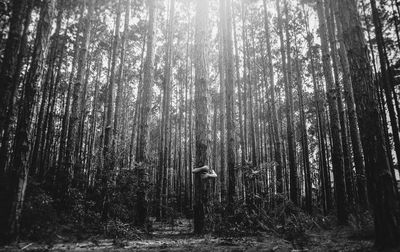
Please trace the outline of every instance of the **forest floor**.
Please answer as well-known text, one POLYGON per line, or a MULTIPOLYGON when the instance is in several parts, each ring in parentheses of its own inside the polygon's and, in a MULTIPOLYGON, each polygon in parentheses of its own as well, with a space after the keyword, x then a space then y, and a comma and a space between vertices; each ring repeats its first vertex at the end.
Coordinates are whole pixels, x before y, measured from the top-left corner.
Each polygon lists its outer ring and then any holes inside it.
POLYGON ((261 251, 289 251, 293 252, 308 251, 376 251, 373 247, 372 235, 360 234, 356 235, 349 227, 336 228, 331 230, 325 230, 318 232, 306 232, 301 241, 289 241, 282 238, 275 234, 261 233, 255 236, 237 237, 218 237, 211 235, 196 236, 192 234, 192 225, 190 221, 186 219, 175 220, 174 225, 156 222, 153 225, 153 231, 151 235, 145 238, 140 238, 133 240, 111 239, 103 239, 97 236, 92 237, 82 240, 73 239, 69 240, 67 238, 60 236, 60 241, 44 244, 39 243, 23 242, 10 246, 0 248, 0 251, 89 251, 168 251, 261 251))

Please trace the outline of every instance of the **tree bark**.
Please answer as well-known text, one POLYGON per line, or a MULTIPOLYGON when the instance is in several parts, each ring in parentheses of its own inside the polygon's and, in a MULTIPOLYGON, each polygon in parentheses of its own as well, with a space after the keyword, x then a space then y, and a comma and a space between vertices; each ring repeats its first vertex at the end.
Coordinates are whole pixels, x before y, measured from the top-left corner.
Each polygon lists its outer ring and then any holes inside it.
POLYGON ((24 95, 21 103, 21 107, 18 116, 18 120, 15 138, 13 168, 11 172, 11 179, 13 186, 12 191, 13 199, 8 220, 8 232, 10 239, 17 239, 19 234, 20 220, 24 201, 26 186, 28 181, 29 163, 28 159, 29 155, 30 143, 29 134, 32 124, 32 110, 34 109, 35 97, 37 92, 38 84, 42 70, 42 62, 45 57, 51 30, 51 24, 53 16, 55 1, 50 0, 46 0, 42 2, 34 46, 31 63, 24 86, 24 95))
MULTIPOLYGON (((209 0, 197 0, 196 11, 195 42, 195 91, 195 131, 196 161, 196 167, 201 167, 208 164, 207 150, 208 148, 207 125, 207 113, 208 115, 207 97, 208 89, 207 84, 208 74, 206 62, 206 44, 208 21, 209 0)), ((204 190, 205 186, 201 178, 201 174, 195 174, 194 215, 194 231, 196 234, 200 234, 204 232, 205 219, 205 207, 207 194, 204 190)))
POLYGON ((382 26, 379 15, 375 0, 370 1, 372 12, 372 18, 375 30, 378 53, 382 79, 383 85, 383 88, 389 113, 390 120, 393 133, 393 138, 397 159, 400 159, 400 145, 399 130, 398 121, 396 118, 396 113, 395 108, 393 102, 392 89, 392 85, 394 85, 394 81, 392 73, 390 67, 386 51, 384 39, 382 31, 382 26))
POLYGON ((272 127, 274 134, 274 146, 275 144, 274 153, 274 157, 276 164, 276 168, 277 192, 282 193, 281 185, 283 185, 282 172, 282 163, 281 150, 280 129, 277 114, 275 92, 275 88, 274 71, 272 59, 271 44, 270 24, 268 18, 266 0, 263 0, 264 10, 264 20, 266 41, 268 62, 268 66, 270 87, 271 99, 272 127))
POLYGON ((154 63, 155 31, 156 11, 155 0, 148 1, 149 17, 147 39, 147 47, 145 63, 144 62, 143 90, 140 109, 140 119, 139 123, 140 133, 138 136, 138 149, 136 158, 136 162, 140 164, 137 168, 138 180, 139 187, 137 192, 136 219, 136 224, 139 226, 143 226, 148 223, 147 205, 148 201, 147 196, 147 176, 146 165, 148 152, 147 148, 148 140, 148 122, 152 101, 153 76, 154 72, 154 63))
POLYGON ((19 75, 18 70, 19 72, 17 61, 18 63, 18 57, 20 50, 20 45, 22 40, 22 36, 24 24, 24 13, 27 6, 27 0, 17 0, 12 2, 12 7, 10 21, 9 32, 4 51, 4 57, 2 61, 1 69, 0 74, 0 90, 3 90, 0 93, 0 140, 3 133, 5 124, 7 117, 7 112, 9 108, 12 108, 13 104, 13 97, 16 90, 18 86, 18 83, 14 81, 14 76, 19 75))
POLYGON ((323 70, 327 88, 327 96, 329 111, 329 115, 332 137, 332 159, 334 178, 337 213, 339 223, 343 223, 347 222, 347 211, 346 207, 347 201, 346 194, 344 168, 343 153, 341 137, 341 131, 338 107, 338 98, 332 75, 332 66, 330 62, 330 56, 328 43, 326 23, 324 17, 324 3, 322 0, 318 0, 317 4, 317 8, 319 23, 319 29, 321 40, 321 50, 322 54, 323 70))
POLYGON ((124 86, 124 74, 125 66, 126 48, 127 38, 129 34, 130 11, 131 5, 131 0, 125 0, 125 14, 124 27, 124 31, 122 35, 121 40, 120 64, 117 76, 117 92, 115 104, 114 123, 114 128, 113 135, 114 141, 117 141, 119 133, 121 134, 119 118, 122 116, 120 112, 122 103, 124 86))
MULTIPOLYGON (((287 61, 286 66, 285 95, 286 114, 287 124, 288 152, 288 156, 290 177, 290 198, 293 203, 297 205, 299 204, 298 193, 298 178, 296 162, 296 149, 293 114, 293 98, 292 83, 291 50, 291 46, 289 28, 289 19, 290 19, 288 7, 288 2, 289 1, 285 0, 284 4, 285 18, 286 44, 287 61)), ((283 33, 282 36, 282 42, 283 40, 283 33)), ((281 57, 284 57, 283 53, 281 57)))
POLYGON ((235 143, 234 134, 235 130, 234 117, 234 71, 233 52, 232 29, 232 0, 221 0, 225 2, 225 11, 224 16, 225 20, 223 29, 224 46, 226 79, 225 78, 226 104, 226 113, 227 145, 227 164, 228 186, 228 205, 233 204, 235 197, 236 192, 235 187, 236 182, 235 179, 235 143))
POLYGON ((348 200, 351 208, 354 203, 354 183, 351 158, 348 138, 347 123, 347 119, 345 115, 345 111, 344 106, 342 100, 342 94, 340 84, 339 75, 338 54, 336 45, 336 41, 333 9, 331 9, 330 4, 331 0, 325 0, 325 16, 326 20, 327 30, 329 41, 329 46, 331 51, 331 55, 333 71, 334 80, 336 91, 337 100, 340 123, 341 131, 343 155, 343 160, 345 175, 345 179, 346 189, 348 200))
POLYGON ((346 102, 349 124, 350 131, 350 135, 352 143, 353 157, 356 170, 357 196, 359 205, 364 209, 367 209, 368 205, 368 201, 365 170, 364 159, 360 135, 357 118, 356 108, 349 63, 345 46, 343 39, 342 25, 340 20, 338 4, 334 0, 330 0, 331 9, 334 10, 336 19, 337 20, 336 25, 339 43, 339 52, 340 62, 342 69, 343 76, 344 96, 346 102))
POLYGON ((339 14, 343 29, 343 37, 347 52, 357 108, 358 121, 360 129, 361 139, 365 156, 365 163, 370 201, 373 205, 375 229, 375 244, 379 247, 387 247, 396 246, 399 241, 399 217, 396 209, 398 209, 398 202, 396 195, 387 155, 387 151, 384 144, 383 133, 379 120, 379 114, 376 102, 376 95, 372 79, 371 68, 369 64, 367 47, 361 26, 360 17, 357 7, 357 1, 353 0, 340 0, 338 4, 341 8, 339 14))
MULTIPOLYGON (((89 46, 91 29, 91 17, 93 13, 93 2, 89 0, 88 5, 88 12, 84 20, 83 35, 82 39, 78 58, 77 67, 76 81, 74 85, 72 95, 71 114, 69 119, 68 132, 67 146, 66 151, 66 165, 64 169, 66 169, 66 174, 71 174, 71 171, 73 171, 73 177, 77 176, 80 170, 81 166, 80 160, 78 158, 78 139, 79 121, 81 110, 81 99, 82 87, 81 87, 84 82, 85 78, 84 74, 86 69, 87 61, 88 50, 89 46)), ((69 187, 69 180, 68 178, 66 186, 69 187)), ((67 188, 64 188, 65 191, 68 191, 67 188)))

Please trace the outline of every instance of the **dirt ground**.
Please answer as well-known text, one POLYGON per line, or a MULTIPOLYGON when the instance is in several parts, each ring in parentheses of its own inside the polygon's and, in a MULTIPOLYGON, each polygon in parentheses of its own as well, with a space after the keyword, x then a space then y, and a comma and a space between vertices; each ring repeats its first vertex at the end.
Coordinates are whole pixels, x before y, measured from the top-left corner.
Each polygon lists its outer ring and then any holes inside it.
MULTIPOLYGON (((0 251, 199 251, 230 251, 234 252, 245 251, 274 251, 278 252, 323 251, 378 251, 373 246, 373 241, 369 238, 354 238, 348 228, 344 228, 314 233, 306 233, 305 238, 301 243, 294 241, 289 241, 272 234, 260 233, 256 236, 240 237, 216 237, 212 235, 196 236, 192 235, 192 225, 189 220, 178 220, 175 226, 163 223, 154 223, 154 231, 150 237, 143 239, 132 240, 110 239, 102 239, 98 237, 93 237, 83 241, 69 241, 57 242, 53 244, 45 244, 26 242, 21 242, 12 246, 0 248, 0 251)), ((400 250, 390 250, 392 251, 400 251, 400 250)))

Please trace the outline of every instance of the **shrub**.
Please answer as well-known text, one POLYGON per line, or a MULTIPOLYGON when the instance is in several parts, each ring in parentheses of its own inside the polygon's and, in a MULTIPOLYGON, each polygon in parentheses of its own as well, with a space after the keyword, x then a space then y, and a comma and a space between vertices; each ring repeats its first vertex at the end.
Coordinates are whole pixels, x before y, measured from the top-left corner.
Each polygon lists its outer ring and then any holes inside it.
POLYGON ((21 237, 33 240, 47 240, 52 239, 54 234, 57 229, 58 220, 56 211, 53 206, 54 201, 52 197, 41 188, 33 179, 27 186, 25 201, 23 210, 22 214, 21 225, 21 237))

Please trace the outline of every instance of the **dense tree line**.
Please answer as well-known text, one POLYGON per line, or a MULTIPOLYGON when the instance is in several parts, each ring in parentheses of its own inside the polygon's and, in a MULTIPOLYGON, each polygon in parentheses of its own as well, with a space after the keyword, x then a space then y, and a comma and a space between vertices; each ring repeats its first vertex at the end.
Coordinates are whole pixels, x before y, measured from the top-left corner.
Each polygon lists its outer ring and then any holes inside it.
POLYGON ((50 198, 57 215, 71 213, 70 204, 80 194, 83 202, 93 202, 95 212, 103 223, 116 218, 115 201, 123 194, 129 222, 150 232, 150 216, 164 219, 176 212, 194 219, 194 233, 209 232, 207 219, 217 212, 217 206, 222 206, 226 221, 235 214, 238 202, 254 209, 271 209, 286 200, 311 215, 335 213, 338 224, 346 224, 351 216, 373 214, 376 246, 389 247, 398 245, 400 233, 399 190, 398 186, 400 149, 399 61, 400 45, 400 3, 396 0, 383 1, 367 0, 224 0, 214 1, 146 0, 90 0, 80 1, 58 0, 2 0, 0 4, 0 203, 0 235, 6 242, 18 239, 24 216, 28 211, 26 197, 37 186, 50 198))

